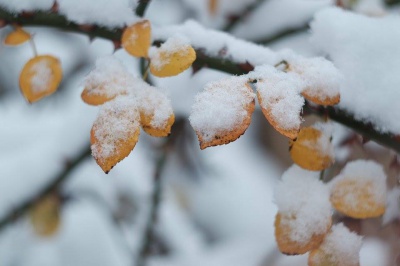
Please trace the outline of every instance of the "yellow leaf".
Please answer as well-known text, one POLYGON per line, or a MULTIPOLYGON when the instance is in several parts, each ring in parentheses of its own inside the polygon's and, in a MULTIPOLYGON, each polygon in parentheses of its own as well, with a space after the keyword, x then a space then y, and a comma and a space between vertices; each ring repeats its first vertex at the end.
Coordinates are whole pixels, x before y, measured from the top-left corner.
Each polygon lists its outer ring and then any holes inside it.
POLYGON ((139 104, 140 120, 143 130, 150 135, 156 137, 164 137, 169 135, 171 131, 171 128, 175 120, 175 118, 170 100, 167 96, 155 87, 151 86, 144 82, 142 82, 141 87, 136 92, 135 96, 138 100, 139 104))
POLYGON ((147 20, 142 21, 127 27, 124 31, 122 35, 121 42, 123 48, 130 54, 136 57, 148 57, 148 51, 151 45, 151 23, 147 20))
POLYGON ((150 72, 154 75, 158 77, 165 77, 174 76, 179 74, 189 68, 196 59, 196 53, 194 49, 184 40, 177 37, 168 39, 160 48, 152 48, 152 51, 150 55, 150 72))
POLYGON ((289 215, 282 215, 281 213, 277 213, 274 224, 275 228, 275 236, 278 246, 279 250, 283 253, 289 255, 294 255, 303 254, 318 247, 322 241, 324 237, 331 227, 332 221, 327 221, 327 226, 324 234, 313 234, 308 242, 304 243, 300 243, 292 240, 290 236, 293 232, 294 228, 291 228, 290 221, 296 219, 295 215, 287 216, 289 215))
POLYGON ((8 34, 4 40, 4 44, 7 45, 14 46, 19 45, 31 39, 31 35, 20 27, 18 25, 15 30, 12 32, 8 34))
POLYGON ((333 149, 332 145, 330 141, 330 136, 326 136, 322 131, 314 127, 306 127, 301 129, 298 135, 296 140, 290 142, 290 154, 292 159, 296 164, 305 169, 313 171, 320 171, 325 169, 331 166, 334 161, 333 153, 333 149))
POLYGON ((108 173, 116 164, 129 155, 135 146, 138 140, 140 132, 140 116, 136 106, 136 100, 126 96, 120 96, 113 100, 102 105, 98 116, 91 130, 91 144, 92 154, 98 165, 102 168, 105 173, 108 173))
POLYGON ((83 91, 82 92, 81 97, 84 102, 90 105, 95 105, 95 106, 104 104, 104 103, 112 100, 119 95, 115 94, 117 95, 109 95, 106 91, 103 86, 100 86, 95 88, 85 87, 83 91))
POLYGON ((43 236, 51 236, 56 233, 60 226, 60 201, 57 195, 51 194, 41 199, 30 209, 29 214, 29 218, 34 230, 38 235, 43 236))
POLYGON ((210 14, 214 16, 216 14, 218 7, 218 0, 208 0, 208 9, 210 14))
POLYGON ((363 219, 381 216, 385 212, 386 204, 386 176, 381 166, 373 161, 356 160, 347 164, 339 176, 335 177, 332 181, 333 182, 331 192, 330 200, 334 208, 340 212, 352 218, 363 219))
POLYGON ((41 55, 33 58, 27 62, 22 70, 19 78, 19 82, 21 90, 26 100, 30 103, 35 102, 45 97, 50 95, 56 91, 62 79, 62 70, 60 62, 58 59, 50 55, 41 55))

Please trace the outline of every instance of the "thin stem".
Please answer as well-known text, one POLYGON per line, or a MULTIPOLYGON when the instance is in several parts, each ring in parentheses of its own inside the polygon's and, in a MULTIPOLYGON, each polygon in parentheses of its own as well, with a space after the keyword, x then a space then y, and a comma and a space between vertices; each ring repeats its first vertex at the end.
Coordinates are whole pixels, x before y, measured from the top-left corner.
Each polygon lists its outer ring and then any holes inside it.
POLYGON ((230 19, 229 23, 223 28, 223 31, 231 32, 239 23, 244 21, 251 13, 257 9, 260 5, 266 1, 267 0, 256 0, 256 1, 252 3, 245 8, 240 15, 235 16, 231 16, 230 19))
POLYGON ((139 0, 138 3, 136 10, 136 15, 140 17, 143 17, 148 6, 151 1, 152 0, 139 0))
POLYGON ((38 54, 36 46, 32 37, 29 41, 31 47, 33 51, 33 53, 35 57, 39 55, 38 54))
POLYGON ((136 265, 139 266, 145 266, 147 257, 152 254, 152 247, 155 241, 156 232, 155 227, 158 221, 159 209, 160 204, 162 195, 162 174, 167 161, 168 153, 170 149, 171 139, 173 138, 169 137, 163 146, 161 150, 161 154, 156 163, 156 168, 153 181, 154 185, 151 200, 151 206, 149 219, 147 223, 143 240, 139 253, 136 265))
POLYGON ((83 150, 71 161, 67 165, 64 170, 57 175, 53 180, 32 197, 27 200, 16 207, 2 218, 0 220, 0 231, 5 229, 7 225, 17 220, 37 202, 37 200, 45 196, 50 194, 59 189, 59 188, 68 178, 73 170, 82 162, 91 155, 91 150, 88 144, 88 148, 83 150))

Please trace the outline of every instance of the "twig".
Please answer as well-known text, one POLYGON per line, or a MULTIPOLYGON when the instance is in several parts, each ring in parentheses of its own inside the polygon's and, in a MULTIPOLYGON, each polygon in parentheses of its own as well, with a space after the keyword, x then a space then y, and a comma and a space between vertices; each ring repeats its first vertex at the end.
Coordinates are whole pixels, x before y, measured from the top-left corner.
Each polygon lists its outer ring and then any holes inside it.
POLYGON ((68 178, 70 173, 85 159, 91 155, 90 147, 86 148, 80 153, 71 161, 67 165, 65 169, 60 173, 48 184, 35 195, 19 205, 12 210, 2 218, 0 220, 0 231, 6 228, 7 225, 20 218, 27 211, 41 198, 45 196, 50 194, 58 189, 68 178))
POLYGON ((138 5, 136 9, 136 15, 140 17, 143 17, 148 6, 148 4, 152 1, 150 0, 138 0, 138 5))
MULTIPOLYGON (((70 31, 79 32, 91 36, 101 37, 113 41, 119 41, 122 33, 122 29, 115 29, 111 30, 103 27, 94 27, 89 30, 83 28, 76 24, 69 21, 63 16, 56 13, 42 12, 36 12, 29 16, 25 16, 11 13, 0 7, 0 20, 4 19, 8 23, 15 23, 28 26, 44 26, 57 28, 70 31)), ((369 123, 359 121, 345 111, 335 107, 326 108, 319 106, 309 111, 321 115, 328 114, 329 118, 353 129, 364 136, 400 153, 400 136, 387 133, 382 133, 369 123)), ((247 73, 253 69, 253 66, 247 62, 235 62, 231 60, 217 56, 210 56, 204 48, 200 47, 195 47, 197 56, 193 66, 199 69, 203 67, 207 67, 235 75, 239 75, 247 73)), ((304 110, 309 109, 307 105, 304 110)))
POLYGON ((244 9, 240 15, 232 16, 229 18, 229 22, 223 29, 223 31, 231 32, 235 27, 235 26, 241 22, 242 22, 255 10, 263 3, 267 0, 256 0, 256 1, 250 4, 244 9))
POLYGON ((260 44, 265 44, 263 45, 269 44, 273 42, 277 41, 281 39, 289 36, 307 31, 309 29, 308 24, 310 23, 307 23, 296 27, 284 29, 284 30, 278 32, 271 36, 261 39, 256 40, 253 42, 260 44))

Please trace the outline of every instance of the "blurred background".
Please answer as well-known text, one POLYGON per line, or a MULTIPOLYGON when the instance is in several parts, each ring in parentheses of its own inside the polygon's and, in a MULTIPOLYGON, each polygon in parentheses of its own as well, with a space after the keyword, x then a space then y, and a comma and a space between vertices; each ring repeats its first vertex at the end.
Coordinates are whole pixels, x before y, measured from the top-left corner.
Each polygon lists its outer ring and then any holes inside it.
MULTIPOLYGON (((233 143, 200 151, 197 139, 187 119, 195 96, 207 82, 225 77, 224 73, 204 68, 194 74, 191 69, 175 77, 161 79, 150 76, 150 80, 169 94, 177 117, 168 151, 161 149, 165 139, 152 138, 142 132, 140 140, 130 156, 118 165, 106 176, 88 153, 90 130, 99 108, 85 105, 80 97, 83 78, 91 70, 96 59, 114 53, 114 44, 109 41, 47 28, 27 27, 28 32, 35 34, 35 41, 39 54, 51 54, 60 58, 65 76, 60 88, 55 94, 32 105, 28 104, 19 91, 18 82, 20 70, 33 53, 29 44, 13 47, 0 46, 0 265, 11 266, 97 265, 102 266, 151 265, 264 266, 307 265, 307 256, 285 256, 279 252, 275 243, 273 222, 277 211, 273 198, 273 190, 282 173, 292 164, 289 154, 288 140, 272 129, 259 109, 253 114, 251 126, 243 136, 233 143), (47 218, 44 228, 38 229, 34 221, 49 213, 40 209, 51 209, 53 217, 47 218), (154 190, 159 188, 158 218, 151 217, 154 201, 154 190), (27 205, 22 216, 12 211, 28 202, 41 204, 27 205), (165 167, 158 173, 160 155, 165 155, 165 167), (52 192, 45 200, 38 196, 45 189, 52 192), (148 230, 150 223, 155 230, 148 230), (6 222, 2 217, 10 217, 6 222)), ((371 16, 380 16, 390 13, 399 13, 394 1, 366 0, 330 1, 324 0, 219 0, 216 9, 209 0, 152 0, 145 16, 155 25, 179 24, 188 19, 195 19, 207 27, 226 31, 240 38, 268 46, 274 50, 290 49, 305 56, 315 56, 320 54, 309 42, 308 24, 316 12, 328 6, 337 5, 371 16)), ((388 215, 383 226, 382 219, 354 220, 338 216, 334 217, 365 237, 361 253, 361 265, 395 265, 399 250, 400 229, 397 219, 398 210, 394 208, 388 215)), ((327 179, 338 173, 346 161, 357 158, 374 159, 385 165, 391 187, 396 185, 399 168, 396 154, 371 142, 367 142, 350 130, 335 124, 334 136, 336 163, 326 174, 327 179)), ((133 73, 140 74, 139 61, 119 49, 115 54, 133 73)), ((12 27, 0 28, 0 39, 11 31, 12 27)), ((400 193, 395 188, 390 194, 396 202, 400 193)), ((306 125, 319 118, 306 115, 306 125)))

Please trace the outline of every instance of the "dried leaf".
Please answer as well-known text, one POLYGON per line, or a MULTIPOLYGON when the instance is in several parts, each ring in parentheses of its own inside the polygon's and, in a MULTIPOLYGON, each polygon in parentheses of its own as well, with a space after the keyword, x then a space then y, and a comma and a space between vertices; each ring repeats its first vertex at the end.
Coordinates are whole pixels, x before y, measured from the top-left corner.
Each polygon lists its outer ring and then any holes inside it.
POLYGON ((30 209, 29 214, 29 218, 35 232, 40 236, 51 236, 56 233, 60 226, 60 200, 57 195, 51 194, 41 199, 30 209))
POLYGON ((4 44, 7 45, 14 46, 19 45, 31 39, 31 35, 23 29, 21 27, 17 26, 15 29, 15 30, 8 34, 4 40, 4 44))
POLYGON ((237 139, 246 131, 251 121, 251 116, 255 107, 254 94, 246 79, 241 77, 232 77, 207 84, 205 90, 197 95, 189 120, 197 135, 200 143, 200 148, 204 149, 211 146, 215 146, 229 143, 237 139))
POLYGON ((135 146, 138 140, 140 132, 140 116, 137 107, 136 100, 126 96, 121 96, 101 106, 100 111, 96 120, 93 125, 91 132, 91 144, 92 154, 99 166, 100 166, 106 174, 119 162, 123 159, 128 156, 135 146))
POLYGON ((325 95, 323 90, 317 91, 315 91, 310 89, 306 89, 301 93, 304 98, 316 104, 330 106, 338 104, 340 101, 340 95, 339 93, 333 96, 331 96, 325 95))
POLYGON ((151 45, 151 23, 147 20, 142 21, 127 27, 124 31, 122 35, 121 42, 123 48, 130 54, 136 57, 148 57, 148 51, 151 45))
POLYGON ((294 229, 290 227, 290 220, 296 219, 295 215, 288 216, 277 213, 275 220, 275 236, 278 246, 279 250, 283 253, 289 255, 294 255, 303 254, 318 247, 322 241, 324 237, 331 227, 332 221, 327 221, 327 226, 326 230, 324 234, 314 234, 310 236, 310 240, 306 243, 301 243, 291 240, 290 235, 294 229))
POLYGON ((150 72, 154 75, 158 77, 165 77, 174 76, 179 74, 189 68, 196 59, 196 53, 195 51, 186 40, 177 37, 169 39, 159 48, 152 47, 150 55, 150 72))
POLYGON ((298 135, 296 140, 290 142, 290 154, 292 159, 296 164, 305 169, 313 171, 320 171, 325 169, 331 166, 334 161, 333 148, 330 139, 330 135, 328 136, 321 130, 315 127, 306 127, 301 129, 298 135))
POLYGON ((19 78, 19 82, 21 90, 24 96, 29 103, 35 102, 45 97, 50 95, 56 91, 62 79, 62 71, 61 64, 59 60, 53 56, 49 55, 41 55, 33 58, 27 62, 22 70, 19 78))

